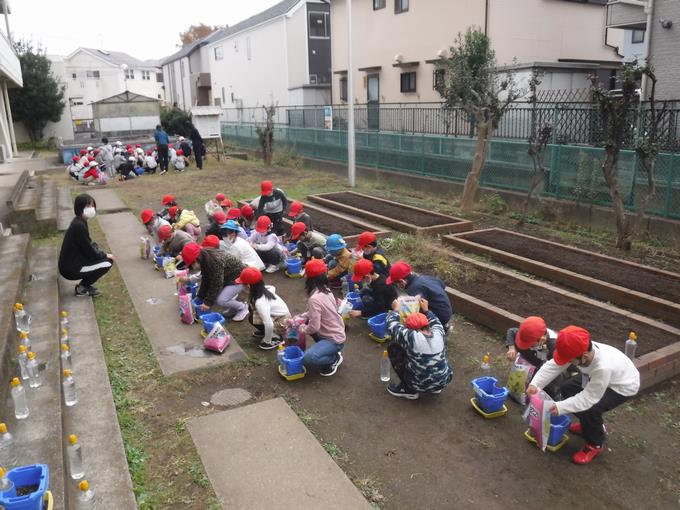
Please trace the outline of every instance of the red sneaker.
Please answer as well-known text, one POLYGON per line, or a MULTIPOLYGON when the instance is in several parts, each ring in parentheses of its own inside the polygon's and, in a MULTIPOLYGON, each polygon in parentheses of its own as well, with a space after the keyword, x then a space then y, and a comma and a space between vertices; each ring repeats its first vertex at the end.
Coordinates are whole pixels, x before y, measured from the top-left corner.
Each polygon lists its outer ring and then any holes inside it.
POLYGON ((569 431, 573 434, 580 435, 582 434, 582 427, 580 422, 572 422, 569 427, 569 431))
POLYGON ((597 446, 590 444, 586 444, 582 451, 577 452, 572 455, 572 461, 577 464, 582 465, 588 464, 592 462, 597 456, 601 454, 604 450, 602 446, 597 446))

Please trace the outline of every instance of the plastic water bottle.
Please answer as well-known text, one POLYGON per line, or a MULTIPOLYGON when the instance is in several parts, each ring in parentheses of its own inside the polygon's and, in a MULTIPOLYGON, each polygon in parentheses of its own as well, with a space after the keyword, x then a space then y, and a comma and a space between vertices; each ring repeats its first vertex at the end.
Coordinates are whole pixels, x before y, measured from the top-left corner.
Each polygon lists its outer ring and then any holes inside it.
POLYGON ((278 345, 277 356, 277 362, 279 366, 281 373, 286 374, 286 369, 284 360, 285 350, 284 345, 285 344, 281 343, 278 345))
POLYGON ((72 359, 70 349, 67 344, 62 344, 61 347, 62 350, 61 355, 62 369, 67 369, 72 370, 72 359))
POLYGON ((69 445, 67 449, 69 464, 69 470, 71 478, 75 480, 78 480, 84 477, 85 472, 84 472, 82 456, 82 447, 78 441, 78 437, 74 434, 69 436, 69 445))
POLYGON ((27 367, 29 378, 29 386, 32 388, 36 388, 40 387, 43 383, 43 374, 39 367, 39 363, 34 352, 30 351, 28 353, 28 360, 27 367))
POLYGON ((12 379, 11 384, 12 388, 11 393, 13 399, 15 410, 15 416, 17 420, 26 419, 30 413, 25 389, 23 385, 21 385, 20 379, 16 377, 12 379))
POLYGON ((29 332, 30 328, 31 317, 25 309, 22 303, 15 303, 14 308, 14 315, 15 319, 16 327, 19 332, 29 332))
POLYGON ((632 360, 634 360, 637 347, 637 336, 634 331, 630 331, 628 338, 625 343, 625 354, 632 360))
POLYGON ((75 381, 72 376, 72 372, 67 369, 63 371, 64 378, 62 383, 64 396, 65 405, 69 407, 74 405, 78 402, 76 390, 75 381))
POLYGON ((19 345, 18 351, 19 350, 17 358, 20 367, 21 379, 26 381, 29 377, 27 365, 28 364, 27 349, 24 345, 19 345))
POLYGON ((69 332, 67 328, 63 328, 61 329, 60 338, 60 343, 68 345, 70 349, 70 339, 69 332))
POLYGON ((65 309, 60 312, 60 328, 63 329, 68 329, 69 320, 68 317, 68 313, 65 309))
POLYGON ((5 467, 9 466, 13 466, 17 463, 17 458, 14 439, 11 433, 10 434, 5 423, 0 423, 0 465, 5 467))
POLYGON ((80 482, 79 487, 80 492, 78 496, 78 510, 91 510, 96 508, 95 495, 90 486, 88 480, 84 480, 80 482))
POLYGON ((348 295, 349 291, 349 284, 346 277, 343 277, 341 285, 341 290, 343 297, 346 297, 348 295))
POLYGON ((491 368, 490 357, 489 353, 486 353, 482 358, 482 360, 480 366, 483 376, 490 376, 491 374, 491 368))
POLYGON ((391 377, 390 372, 390 361, 388 355, 388 351, 384 349, 380 364, 380 378, 382 382, 389 382, 391 377))
MULTIPOLYGON (((7 473, 4 467, 0 467, 0 492, 6 492, 12 489, 13 484, 6 475, 7 473)), ((4 509, 6 507, 2 506, 4 507, 0 507, 4 509)))
POLYGON ((19 333, 19 343, 25 347, 27 352, 31 352, 31 344, 29 336, 29 332, 23 331, 19 333))

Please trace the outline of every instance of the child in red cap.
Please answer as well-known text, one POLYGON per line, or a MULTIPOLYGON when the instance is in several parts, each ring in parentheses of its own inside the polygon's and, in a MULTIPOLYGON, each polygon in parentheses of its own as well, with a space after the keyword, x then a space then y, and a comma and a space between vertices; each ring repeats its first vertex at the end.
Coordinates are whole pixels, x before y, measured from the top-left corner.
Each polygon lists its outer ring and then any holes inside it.
POLYGON ((276 234, 272 232, 273 226, 272 222, 268 216, 262 216, 258 218, 255 230, 252 231, 248 240, 266 266, 265 272, 272 273, 285 266, 285 259, 283 256, 282 248, 278 241, 276 234))
POLYGON ((312 220, 309 214, 304 211, 303 204, 297 201, 293 201, 290 206, 289 214, 288 215, 294 223, 300 222, 304 223, 309 231, 313 231, 313 225, 312 220))
POLYGON ((362 232, 359 236, 357 244, 357 250, 363 251, 363 258, 370 260, 374 264, 374 269, 377 273, 386 277, 389 276, 391 266, 383 250, 378 245, 378 240, 376 234, 372 232, 362 232))
POLYGON ((279 188, 274 188, 272 181, 263 181, 260 186, 261 192, 255 215, 258 219, 264 215, 269 217, 273 225, 273 231, 278 236, 284 235, 284 229, 282 224, 283 214, 288 206, 288 200, 284 192, 279 188))
POLYGON ((421 393, 439 393, 452 381, 453 371, 447 359, 446 334, 441 323, 435 314, 429 310, 427 299, 420 299, 420 313, 409 314, 402 326, 397 310, 399 306, 396 299, 392 304, 392 310, 387 317, 387 327, 392 340, 387 349, 392 366, 400 380, 398 384, 389 384, 387 390, 392 396, 410 399, 417 399, 421 393))
POLYGON ((369 318, 379 314, 391 310, 392 304, 398 297, 396 290, 393 285, 387 285, 385 276, 376 272, 372 262, 367 259, 361 259, 354 264, 352 279, 354 283, 362 283, 361 295, 362 305, 361 310, 352 310, 349 316, 369 318))

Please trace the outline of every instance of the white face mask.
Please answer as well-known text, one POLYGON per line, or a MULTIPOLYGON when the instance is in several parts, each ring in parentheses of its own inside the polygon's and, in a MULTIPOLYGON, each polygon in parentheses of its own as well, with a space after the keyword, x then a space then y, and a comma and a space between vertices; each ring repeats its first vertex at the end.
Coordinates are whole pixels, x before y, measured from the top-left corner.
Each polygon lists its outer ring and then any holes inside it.
POLYGON ((96 213, 96 211, 94 207, 85 207, 83 211, 83 216, 87 219, 91 219, 95 217, 96 213))

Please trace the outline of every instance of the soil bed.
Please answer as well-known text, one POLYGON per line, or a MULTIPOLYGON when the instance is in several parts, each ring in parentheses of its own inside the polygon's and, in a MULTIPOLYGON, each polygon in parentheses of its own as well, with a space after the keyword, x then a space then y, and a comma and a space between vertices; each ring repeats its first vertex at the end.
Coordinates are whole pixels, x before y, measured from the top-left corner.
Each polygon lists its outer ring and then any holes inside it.
MULTIPOLYGON (((307 210, 312 219, 314 230, 322 233, 328 235, 336 233, 344 237, 359 235, 364 229, 341 219, 316 210, 307 210)), ((290 233, 290 226, 286 225, 286 232, 290 233)))
POLYGON ((680 280, 642 269, 631 267, 625 264, 570 250, 560 250, 552 245, 531 240, 504 232, 494 231, 476 233, 463 237, 468 240, 533 260, 541 262, 633 290, 674 302, 680 301, 680 280))
POLYGON ((370 200, 350 192, 339 192, 335 193, 324 194, 323 198, 334 201, 369 212, 380 215, 414 225, 420 227, 428 227, 456 222, 455 218, 449 218, 443 217, 435 213, 430 214, 403 208, 380 199, 370 200))

